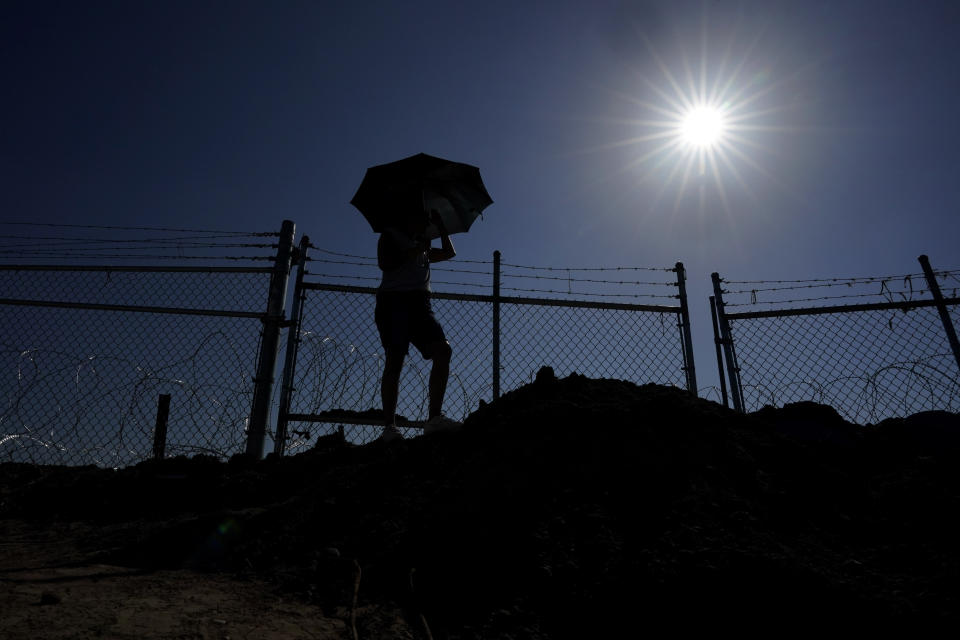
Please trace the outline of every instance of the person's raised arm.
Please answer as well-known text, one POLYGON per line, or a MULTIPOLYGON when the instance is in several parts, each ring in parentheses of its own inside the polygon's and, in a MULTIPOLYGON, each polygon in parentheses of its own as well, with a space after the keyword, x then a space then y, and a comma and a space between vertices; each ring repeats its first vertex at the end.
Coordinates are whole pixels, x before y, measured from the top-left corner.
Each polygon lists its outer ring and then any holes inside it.
POLYGON ((437 248, 431 247, 429 251, 429 262, 434 263, 451 259, 457 255, 450 239, 442 219, 435 209, 431 213, 431 222, 436 225, 440 233, 441 247, 437 248))

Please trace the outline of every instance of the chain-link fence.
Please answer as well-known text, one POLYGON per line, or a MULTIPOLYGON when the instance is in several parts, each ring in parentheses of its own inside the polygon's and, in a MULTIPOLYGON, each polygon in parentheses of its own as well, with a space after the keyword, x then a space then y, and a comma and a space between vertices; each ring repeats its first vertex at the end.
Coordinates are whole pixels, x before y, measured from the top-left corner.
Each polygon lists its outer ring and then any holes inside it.
POLYGON ((263 238, 281 235, 273 232, 225 232, 189 229, 9 223, 29 232, 42 227, 41 235, 19 236, 1 252, 19 263, 0 267, 0 461, 120 467, 154 456, 155 448, 169 455, 204 453, 224 458, 244 450, 252 414, 251 405, 263 378, 258 371, 266 325, 279 323, 269 306, 286 277, 278 278, 277 255, 237 256, 236 248, 275 250, 292 242, 292 223, 284 222, 290 239, 280 244, 263 238), (275 266, 179 266, 194 261, 207 263, 271 261, 275 266), (161 396, 171 397, 164 429, 157 429, 161 396), (76 266, 72 261, 106 260, 113 266, 76 266))
POLYGON ((188 271, 139 268, 28 270, 0 267, 0 281, 7 296, 0 303, 0 388, 4 404, 0 409, 0 460, 52 464, 124 466, 152 456, 159 394, 171 395, 166 449, 170 454, 203 452, 225 457, 242 450, 253 388, 262 312, 234 309, 237 301, 265 303, 271 269, 205 270, 188 271))
MULTIPOLYGON (((268 428, 283 388, 288 391, 279 450, 295 449, 307 443, 317 421, 329 428, 346 424, 354 441, 365 442, 379 434, 383 354, 374 321, 374 288, 327 284, 338 277, 366 282, 380 279, 373 259, 339 254, 312 262, 350 272, 314 274, 322 282, 303 282, 303 263, 294 298, 292 341, 286 350, 285 387, 273 387, 273 361, 285 347, 279 331, 286 314, 283 292, 291 257, 287 248, 271 256, 232 256, 233 248, 291 247, 292 222, 281 233, 253 234, 289 237, 288 243, 238 242, 242 233, 171 229, 53 226, 91 231, 98 236, 38 237, 34 248, 12 248, 18 260, 85 260, 95 256, 144 263, 136 266, 0 265, 0 394, 0 460, 53 464, 125 466, 155 455, 160 398, 170 396, 163 446, 166 454, 205 453, 225 458, 242 451, 259 456, 266 439, 279 436, 268 428), (154 266, 159 261, 205 260, 215 256, 219 260, 275 260, 274 268, 154 266), (118 229, 148 237, 100 238, 118 229)), ((464 260, 435 268, 433 306, 455 348, 444 407, 449 416, 462 420, 481 403, 530 381, 541 366, 551 366, 560 377, 572 373, 696 388, 681 264, 667 269, 608 268, 562 269, 506 265, 512 271, 502 274, 497 263, 464 260), (613 280, 599 271, 667 271, 670 280, 651 282, 613 280), (623 297, 681 300, 681 306, 609 302, 623 297), (532 278, 567 290, 536 289, 524 284, 532 278), (500 285, 507 291, 547 297, 501 296, 500 285), (641 287, 670 287, 666 293, 641 292, 641 287), (493 295, 463 293, 473 287, 491 290, 493 295)), ((431 363, 412 350, 403 370, 398 414, 415 430, 427 416, 427 384, 431 363)))
POLYGON ((512 389, 533 381, 535 375, 541 366, 552 366, 559 377, 577 373, 594 378, 616 378, 642 383, 650 382, 685 387, 683 354, 677 314, 628 305, 548 306, 528 302, 508 303, 502 305, 501 336, 503 369, 502 376, 506 389, 512 389))
MULTIPOLYGON (((171 396, 164 445, 167 454, 204 453, 225 457, 242 451, 259 456, 268 437, 275 450, 288 451, 311 445, 312 437, 340 427, 354 443, 371 441, 381 430, 380 389, 384 358, 374 322, 376 259, 316 249, 318 257, 305 258, 310 244, 304 237, 288 341, 280 339, 286 311, 284 291, 292 257, 293 223, 285 222, 281 234, 153 229, 163 236, 132 239, 38 238, 38 250, 15 246, 16 259, 131 259, 144 266, 0 265, 0 461, 123 466, 153 456, 160 396, 171 396), (273 267, 153 267, 158 261, 210 260, 273 260, 273 267), (234 247, 277 249, 271 256, 233 256, 234 247), (285 362, 282 385, 272 386, 275 359, 285 362), (282 236, 280 244, 238 240, 245 236, 282 236), (275 410, 277 430, 268 429, 275 410)), ((960 351, 954 330, 960 311, 960 271, 933 271, 923 260, 925 274, 793 281, 724 281, 715 274, 718 357, 723 395, 727 378, 736 408, 747 411, 804 399, 829 404, 852 422, 865 423, 930 409, 960 410, 960 351)), ((433 307, 454 350, 444 408, 448 416, 461 420, 483 403, 533 380, 540 367, 549 366, 561 377, 571 373, 696 389, 682 265, 658 269, 627 267, 553 268, 500 263, 498 252, 492 261, 457 260, 434 267, 433 307)), ((427 416, 430 363, 412 349, 403 369, 398 412, 413 435, 427 416)))
MULTIPOLYGON (((432 305, 454 351, 443 412, 456 420, 463 420, 483 402, 531 381, 542 366, 550 366, 561 377, 575 372, 592 377, 620 378, 640 383, 652 382, 690 388, 694 362, 685 349, 682 306, 645 305, 561 298, 558 291, 547 291, 553 298, 526 298, 499 295, 495 296, 434 291, 432 305)), ((372 260, 355 256, 341 256, 352 260, 316 260, 324 264, 323 283, 310 277, 299 285, 296 295, 301 301, 297 351, 290 365, 290 406, 281 408, 280 423, 290 422, 283 439, 289 452, 310 444, 310 437, 342 428, 349 441, 367 442, 379 436, 382 423, 380 392, 384 358, 374 318, 376 288, 328 282, 331 278, 375 279, 356 267, 374 267, 372 260), (347 265, 349 276, 332 273, 334 265, 347 265)), ((428 416, 428 383, 431 365, 412 347, 402 370, 397 411, 399 425, 412 424, 404 433, 411 436, 428 416)), ((439 283, 459 287, 480 286, 489 289, 510 275, 494 276, 500 269, 496 257, 492 269, 480 270, 470 264, 433 268, 438 274, 456 273, 462 281, 439 283)), ((674 273, 674 281, 654 283, 676 289, 683 277, 681 264, 677 268, 659 270, 674 273)), ((621 285, 627 283, 580 279, 567 275, 563 280, 621 285)), ((677 299, 677 292, 656 297, 677 299)), ((515 291, 534 292, 538 290, 512 287, 515 291)))
POLYGON ((953 329, 960 314, 960 298, 939 296, 941 287, 949 293, 960 281, 958 272, 931 272, 927 282, 923 274, 864 278, 839 278, 797 281, 725 281, 715 274, 716 308, 719 316, 718 341, 724 348, 724 359, 717 364, 727 373, 735 406, 745 411, 807 400, 832 406, 849 422, 865 424, 927 410, 960 411, 960 361, 953 329), (823 306, 796 306, 817 301, 828 302, 823 306), (756 311, 740 311, 736 308, 751 307, 756 311), (804 298, 796 298, 797 290, 803 290, 804 298), (855 300, 857 304, 836 304, 855 300))

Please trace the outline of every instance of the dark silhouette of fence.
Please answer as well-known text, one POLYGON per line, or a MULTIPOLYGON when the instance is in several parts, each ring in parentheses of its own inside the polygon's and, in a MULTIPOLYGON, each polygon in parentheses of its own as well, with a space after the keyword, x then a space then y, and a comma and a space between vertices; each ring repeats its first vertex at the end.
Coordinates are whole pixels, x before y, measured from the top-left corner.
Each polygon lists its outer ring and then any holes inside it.
MULTIPOLYGON (((559 376, 571 373, 681 386, 697 392, 683 266, 648 270, 672 274, 672 281, 645 282, 601 279, 610 269, 596 269, 592 277, 520 274, 520 270, 536 268, 507 265, 521 277, 592 285, 594 296, 641 295, 680 301, 675 305, 636 304, 560 297, 563 291, 510 287, 528 293, 547 293, 553 297, 502 296, 502 279, 510 282, 511 274, 503 272, 498 251, 481 271, 473 263, 433 268, 441 277, 446 273, 474 276, 474 282, 457 282, 456 286, 475 286, 477 276, 485 279, 490 294, 434 292, 433 307, 455 349, 444 411, 460 421, 480 405, 532 380, 539 367, 549 364, 559 376), (640 294, 641 288, 668 287, 674 290, 661 294, 640 294), (627 285, 633 293, 621 293, 627 285)), ((278 453, 310 444, 311 424, 322 423, 321 432, 345 426, 352 441, 367 442, 379 435, 382 419, 379 411, 383 353, 373 321, 376 288, 330 283, 335 274, 323 274, 324 282, 304 270, 297 277, 292 334, 296 339, 289 344, 275 448, 278 453)), ((429 365, 412 349, 402 376, 398 412, 401 425, 416 432, 426 417, 429 365)), ((377 275, 364 276, 360 267, 374 268, 373 258, 339 255, 337 261, 326 258, 317 261, 325 267, 346 262, 354 271, 344 278, 378 279, 377 275)))
POLYGON ((747 413, 768 405, 778 406, 804 400, 831 405, 850 422, 865 424, 927 410, 960 411, 960 352, 954 327, 960 308, 955 286, 960 283, 957 271, 934 272, 925 256, 919 258, 924 273, 897 276, 789 281, 726 281, 713 273, 715 295, 711 300, 716 316, 715 334, 720 375, 729 386, 734 407, 747 413), (954 295, 945 299, 940 290, 952 288, 954 295), (751 311, 730 311, 736 307, 753 307, 751 311), (808 306, 812 302, 826 303, 819 306, 808 306), (795 297, 802 290, 804 298, 795 297))
MULTIPOLYGON (((334 429, 349 430, 351 440, 363 443, 379 435, 379 391, 383 357, 373 319, 377 260, 314 248, 306 237, 293 248, 294 223, 286 221, 279 233, 42 225, 107 235, 123 229, 126 237, 43 236, 32 249, 21 242, 6 252, 20 263, 0 266, 0 461, 122 467, 159 454, 260 455, 267 446, 280 454, 311 445, 312 437, 334 429), (165 441, 159 442, 158 398, 169 396, 165 441), (75 266, 70 260, 132 262, 129 266, 75 266), (291 304, 285 298, 293 265, 298 265, 291 304), (235 255, 240 248, 271 250, 265 255, 235 255), (194 259, 206 266, 180 266, 194 259)), ((922 257, 923 273, 881 277, 783 281, 727 281, 714 274, 715 334, 723 399, 742 412, 806 399, 831 405, 852 422, 865 423, 932 409, 960 411, 960 352, 954 328, 960 311, 960 271, 934 271, 922 257)), ((495 252, 493 261, 458 260, 434 266, 434 307, 455 350, 445 410, 461 420, 479 405, 533 380, 540 366, 551 366, 560 377, 572 373, 697 389, 683 267, 550 268, 506 263, 495 252)), ((428 364, 413 351, 404 369, 398 411, 414 434, 426 415, 428 364)))
MULTIPOLYGON (((166 257, 183 263, 193 258, 222 261, 229 259, 274 261, 271 266, 152 266, 0 265, 0 394, 0 460, 50 464, 124 466, 151 457, 155 447, 171 455, 203 453, 225 458, 249 446, 251 433, 264 432, 271 402, 272 371, 282 318, 294 224, 286 222, 280 233, 227 233, 215 237, 192 230, 155 229, 137 240, 93 238, 50 238, 60 259, 89 259, 110 250, 110 259, 154 262, 166 257), (154 443, 158 397, 170 396, 165 443, 154 443), (274 256, 240 257, 220 253, 236 247, 277 249, 274 256), (262 242, 264 236, 279 237, 279 244, 262 242)), ((41 250, 31 256, 47 260, 54 255, 41 250)), ((116 228, 93 228, 103 233, 116 228)))

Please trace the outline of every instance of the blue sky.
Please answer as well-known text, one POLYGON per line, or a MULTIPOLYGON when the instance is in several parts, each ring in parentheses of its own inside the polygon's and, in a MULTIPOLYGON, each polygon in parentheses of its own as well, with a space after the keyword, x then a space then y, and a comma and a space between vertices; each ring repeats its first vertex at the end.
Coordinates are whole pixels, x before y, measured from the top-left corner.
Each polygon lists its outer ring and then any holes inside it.
POLYGON ((960 186, 956 148, 960 147, 959 4, 945 0, 720 1, 348 2, 87 2, 6 1, 0 9, 0 67, 4 88, 0 166, 2 220, 101 225, 156 225, 256 231, 276 229, 289 218, 321 248, 372 256, 377 238, 349 202, 367 167, 423 152, 477 165, 495 202, 469 233, 453 238, 461 258, 486 260, 497 248, 509 262, 562 267, 626 266, 667 267, 680 260, 687 266, 699 371, 714 368, 707 302, 711 271, 741 281, 918 273, 917 256, 927 253, 936 268, 960 268, 960 186), (725 161, 683 180, 682 154, 657 153, 665 115, 702 83, 739 118, 725 161))

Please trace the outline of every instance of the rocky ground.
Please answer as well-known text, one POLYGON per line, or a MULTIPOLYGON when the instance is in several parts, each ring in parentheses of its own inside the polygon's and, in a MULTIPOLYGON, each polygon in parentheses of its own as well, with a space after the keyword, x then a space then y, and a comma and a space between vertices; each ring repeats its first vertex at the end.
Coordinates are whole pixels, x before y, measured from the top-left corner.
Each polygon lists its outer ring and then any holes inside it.
POLYGON ((572 376, 558 381, 544 370, 537 380, 472 413, 461 431, 360 447, 330 435, 301 455, 250 463, 239 457, 227 463, 203 457, 146 463, 120 470, 0 464, 0 636, 7 638, 594 638, 651 633, 656 629, 774 633, 804 629, 932 627, 959 621, 960 415, 933 411, 862 428, 845 422, 829 407, 805 402, 743 416, 673 388, 572 376))

